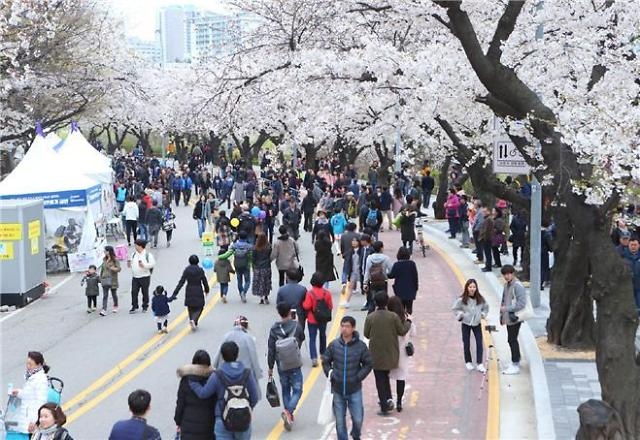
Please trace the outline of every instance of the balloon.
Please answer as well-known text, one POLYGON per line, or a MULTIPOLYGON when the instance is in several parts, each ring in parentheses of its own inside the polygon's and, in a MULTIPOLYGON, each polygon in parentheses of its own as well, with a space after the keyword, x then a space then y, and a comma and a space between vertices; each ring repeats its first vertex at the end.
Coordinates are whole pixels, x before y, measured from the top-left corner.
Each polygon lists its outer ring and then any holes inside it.
POLYGON ((202 262, 202 267, 205 269, 209 270, 213 268, 214 264, 211 258, 204 258, 202 262))
POLYGON ((260 209, 256 206, 254 206, 251 210, 251 215, 254 217, 258 217, 260 212, 260 209))
POLYGON ((230 220, 230 223, 232 227, 237 228, 239 226, 240 222, 238 218, 234 218, 230 220))
POLYGON ((259 214, 258 215, 258 219, 263 220, 266 218, 266 212, 264 210, 260 210, 259 214))

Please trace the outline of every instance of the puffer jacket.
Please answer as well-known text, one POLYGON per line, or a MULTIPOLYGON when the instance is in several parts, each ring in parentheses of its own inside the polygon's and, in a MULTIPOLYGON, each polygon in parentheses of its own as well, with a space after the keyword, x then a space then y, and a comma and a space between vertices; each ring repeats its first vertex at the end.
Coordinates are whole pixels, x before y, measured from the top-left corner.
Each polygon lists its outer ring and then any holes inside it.
POLYGON ((119 287, 118 280, 118 274, 121 270, 120 264, 118 260, 109 260, 105 258, 101 267, 100 278, 103 279, 109 276, 111 277, 111 285, 110 289, 116 289, 119 287))
POLYGON ((24 386, 19 392, 17 396, 21 401, 18 417, 14 421, 18 423, 15 427, 11 427, 12 431, 23 433, 27 433, 29 424, 38 422, 38 410, 43 404, 47 403, 48 397, 48 381, 46 373, 41 369, 28 378, 24 386))
POLYGON ((331 376, 332 392, 345 396, 354 393, 361 389, 363 380, 370 374, 372 367, 372 360, 368 348, 364 342, 360 340, 357 330, 353 335, 352 339, 346 344, 341 335, 331 342, 322 356, 322 364, 325 375, 328 376, 331 369, 331 376))
POLYGON ((197 440, 209 440, 213 439, 214 414, 216 401, 216 395, 205 399, 200 399, 191 389, 189 385, 189 380, 192 380, 202 385, 204 385, 214 370, 211 366, 190 364, 178 368, 177 375, 181 378, 177 394, 176 405, 174 419, 177 426, 180 426, 182 438, 197 440))
POLYGON ((480 324, 481 320, 487 316, 489 309, 488 305, 486 301, 478 305, 475 298, 468 297, 467 304, 464 304, 461 297, 454 302, 452 309, 457 319, 462 318, 462 323, 474 327, 480 324))

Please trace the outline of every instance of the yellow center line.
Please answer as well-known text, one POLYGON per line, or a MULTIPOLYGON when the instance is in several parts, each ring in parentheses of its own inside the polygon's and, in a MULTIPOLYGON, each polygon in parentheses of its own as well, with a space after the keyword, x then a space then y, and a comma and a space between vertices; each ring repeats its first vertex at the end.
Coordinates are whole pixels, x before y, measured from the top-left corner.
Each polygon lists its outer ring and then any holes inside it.
MULTIPOLYGON (((303 385, 303 391, 296 410, 294 414, 298 412, 306 399, 311 393, 314 386, 323 369, 320 363, 320 367, 312 368, 303 385)), ((338 305, 335 316, 332 319, 332 324, 327 337, 327 341, 330 342, 336 338, 340 329, 340 322, 345 313, 345 308, 339 307, 338 305)), ((275 440, 280 438, 284 431, 283 423, 277 423, 266 438, 269 440, 275 440)))
MULTIPOLYGON (((488 378, 488 406, 487 417, 486 440, 499 439, 500 417, 500 390, 497 360, 494 358, 489 358, 489 367, 487 372, 488 378)), ((447 264, 451 269, 462 287, 466 284, 466 280, 461 271, 449 256, 441 249, 430 241, 431 246, 447 264)), ((486 321, 483 320, 482 330, 483 332, 483 341, 487 351, 493 344, 493 338, 490 332, 485 330, 486 321)))
MULTIPOLYGON (((82 404, 80 408, 67 416, 67 423, 70 423, 84 414, 136 376, 152 363, 164 354, 186 335, 190 332, 190 327, 185 327, 178 334, 167 340, 166 336, 156 334, 122 361, 97 380, 84 390, 62 405, 63 410, 67 412, 75 406, 82 404), (84 404, 81 403, 92 393, 100 389, 116 376, 123 373, 124 369, 149 349, 162 341, 164 338, 165 343, 148 358, 135 368, 106 389, 84 404)), ((215 295, 204 308, 202 315, 202 319, 210 312, 220 299, 220 295, 215 295)), ((183 310, 176 320, 173 320, 168 327, 170 331, 179 326, 187 317, 187 311, 183 310)), ((209 282, 210 286, 216 283, 216 277, 215 275, 210 278, 209 282)))

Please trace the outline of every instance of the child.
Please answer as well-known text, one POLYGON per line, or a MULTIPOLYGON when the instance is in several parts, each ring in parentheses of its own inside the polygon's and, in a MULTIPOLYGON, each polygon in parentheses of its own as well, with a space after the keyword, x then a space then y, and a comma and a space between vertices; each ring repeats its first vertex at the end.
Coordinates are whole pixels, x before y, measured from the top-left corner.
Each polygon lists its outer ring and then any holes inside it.
POLYGON ((99 288, 100 278, 97 272, 97 267, 94 265, 90 265, 85 275, 81 281, 81 286, 84 286, 86 283, 85 293, 87 297, 87 313, 91 313, 97 309, 97 298, 99 294, 99 288))
POLYGON ((167 325, 168 327, 168 316, 170 312, 169 302, 173 301, 173 298, 168 298, 165 290, 163 286, 159 285, 155 289, 153 293, 152 304, 152 310, 156 320, 158 331, 157 329, 158 334, 167 334, 168 332, 167 325))
MULTIPOLYGON (((214 271, 216 274, 217 279, 220 284, 220 292, 221 298, 223 303, 227 303, 226 295, 227 295, 231 274, 236 273, 229 259, 222 259, 218 258, 215 263, 214 267, 214 271)), ((227 247, 222 247, 219 251, 218 256, 225 254, 227 251, 227 247)))
POLYGON ((473 331, 476 344, 476 355, 477 367, 475 367, 480 373, 485 373, 486 369, 483 364, 483 343, 481 325, 481 320, 487 316, 489 308, 485 300, 478 290, 477 282, 473 279, 469 279, 465 284, 463 294, 455 302, 452 308, 457 319, 461 322, 464 356, 466 367, 469 371, 474 369, 471 356, 470 347, 470 333, 473 331))

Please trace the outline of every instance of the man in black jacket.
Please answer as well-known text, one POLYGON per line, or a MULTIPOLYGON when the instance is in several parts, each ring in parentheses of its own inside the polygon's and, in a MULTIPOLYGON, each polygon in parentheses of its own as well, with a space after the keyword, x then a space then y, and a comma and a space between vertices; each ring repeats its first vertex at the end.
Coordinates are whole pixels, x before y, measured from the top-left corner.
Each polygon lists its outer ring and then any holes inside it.
POLYGON ((421 185, 423 194, 423 205, 425 209, 429 209, 430 198, 435 185, 435 180, 431 175, 431 171, 427 170, 421 180, 421 185))
POLYGON ((348 406, 352 419, 352 428, 351 435, 353 439, 360 439, 364 413, 362 393, 362 383, 372 370, 372 359, 366 344, 360 340, 359 335, 355 330, 356 322, 352 316, 344 316, 341 321, 341 335, 329 344, 322 357, 322 365, 326 377, 332 370, 331 377, 334 415, 336 420, 336 433, 339 440, 348 439, 346 420, 346 411, 348 406))

